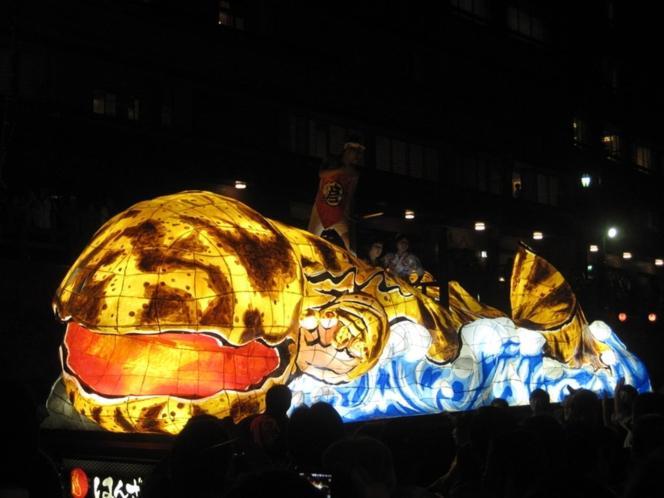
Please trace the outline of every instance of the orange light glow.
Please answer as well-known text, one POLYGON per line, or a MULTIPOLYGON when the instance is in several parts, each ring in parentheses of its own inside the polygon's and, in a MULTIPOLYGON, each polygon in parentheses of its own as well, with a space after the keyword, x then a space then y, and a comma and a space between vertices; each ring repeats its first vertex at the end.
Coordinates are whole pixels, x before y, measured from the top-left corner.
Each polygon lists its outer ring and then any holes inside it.
POLYGON ((651 323, 656 321, 657 319, 657 314, 655 313, 649 313, 648 315, 648 319, 651 323))
POLYGON ((618 320, 621 322, 623 322, 627 321, 628 317, 626 313, 622 312, 618 314, 618 320))

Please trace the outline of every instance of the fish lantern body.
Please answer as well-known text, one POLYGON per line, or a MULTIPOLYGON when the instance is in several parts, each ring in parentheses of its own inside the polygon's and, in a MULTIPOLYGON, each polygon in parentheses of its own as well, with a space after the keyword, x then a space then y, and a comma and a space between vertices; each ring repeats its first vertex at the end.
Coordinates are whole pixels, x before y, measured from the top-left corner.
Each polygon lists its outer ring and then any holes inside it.
POLYGON ((570 386, 611 392, 620 377, 643 391, 651 388, 645 369, 605 323, 588 323, 568 283, 549 263, 522 246, 516 254, 510 289, 512 316, 478 302, 457 283, 450 283, 448 309, 385 269, 366 264, 347 251, 311 233, 270 220, 236 200, 208 192, 188 191, 139 203, 109 220, 96 234, 64 278, 54 297, 54 310, 67 327, 61 348, 62 376, 51 396, 61 406, 72 405, 83 421, 111 431, 179 433, 190 418, 201 413, 238 420, 264 410, 267 391, 276 383, 290 386, 295 404, 329 401, 347 421, 477 408, 502 395, 512 404, 526 404, 531 390, 545 387, 554 401, 561 401, 570 386))
POLYGON ((274 383, 284 383, 294 366, 300 306, 302 298, 302 274, 288 240, 262 216, 240 203, 211 194, 185 193, 140 203, 105 223, 72 267, 58 290, 54 302, 57 315, 68 323, 62 350, 64 384, 75 409, 111 431, 178 431, 193 414, 202 413, 238 417, 260 410, 265 391, 274 383))

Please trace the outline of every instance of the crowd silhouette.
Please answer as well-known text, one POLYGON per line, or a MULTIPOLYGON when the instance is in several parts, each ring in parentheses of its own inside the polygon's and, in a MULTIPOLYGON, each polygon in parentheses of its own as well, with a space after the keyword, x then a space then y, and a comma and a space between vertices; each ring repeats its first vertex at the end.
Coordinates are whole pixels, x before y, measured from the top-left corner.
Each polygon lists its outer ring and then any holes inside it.
MULTIPOLYGON (((498 498, 601 497, 645 498, 660 496, 660 476, 664 461, 664 394, 654 392, 638 394, 633 387, 619 382, 612 399, 602 399, 590 390, 571 390, 562 404, 550 404, 547 392, 539 389, 532 392, 530 407, 513 408, 498 400, 472 412, 380 420, 346 425, 332 406, 323 402, 291 409, 291 394, 287 386, 277 385, 268 390, 265 412, 236 422, 229 418, 220 420, 209 415, 194 416, 174 439, 168 456, 155 466, 142 491, 142 497, 238 498, 264 496, 371 498, 441 497, 448 498, 481 497, 498 498)), ((18 410, 3 410, 1 423, 6 461, 0 480, 0 496, 67 496, 59 465, 40 449, 36 408, 20 385, 10 385, 18 410), (15 493, 24 489, 29 495, 15 493)))

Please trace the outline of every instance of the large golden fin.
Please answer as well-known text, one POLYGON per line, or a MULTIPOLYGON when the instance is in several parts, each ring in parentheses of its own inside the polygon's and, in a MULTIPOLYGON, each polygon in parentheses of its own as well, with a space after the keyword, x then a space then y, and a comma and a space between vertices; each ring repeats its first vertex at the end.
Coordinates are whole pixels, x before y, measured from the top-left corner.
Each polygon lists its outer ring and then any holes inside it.
POLYGON ((495 308, 481 303, 475 299, 456 281, 450 281, 448 284, 449 308, 451 314, 454 319, 462 324, 468 323, 481 318, 491 318, 508 317, 505 313, 495 308))
POLYGON ((588 323, 573 291, 562 275, 548 262, 525 247, 520 246, 516 254, 511 279, 510 297, 513 321, 520 327, 540 331, 546 338, 546 353, 560 361, 574 367, 589 364, 596 368, 603 366, 599 359, 600 353, 608 348, 593 338, 588 327, 588 323))

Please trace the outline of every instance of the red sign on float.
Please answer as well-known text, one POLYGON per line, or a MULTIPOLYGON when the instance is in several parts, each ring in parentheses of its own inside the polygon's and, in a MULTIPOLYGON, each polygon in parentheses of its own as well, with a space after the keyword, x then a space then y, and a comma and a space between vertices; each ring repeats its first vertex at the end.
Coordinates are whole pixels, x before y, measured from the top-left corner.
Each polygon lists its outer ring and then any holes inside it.
POLYGON ((80 468, 73 468, 70 473, 71 479, 71 494, 73 498, 86 498, 89 488, 88 478, 84 470, 80 468))

